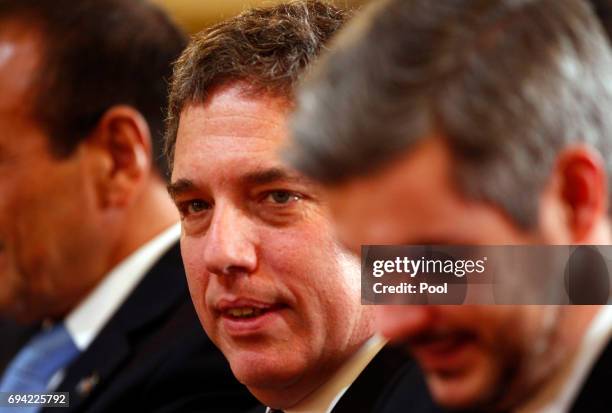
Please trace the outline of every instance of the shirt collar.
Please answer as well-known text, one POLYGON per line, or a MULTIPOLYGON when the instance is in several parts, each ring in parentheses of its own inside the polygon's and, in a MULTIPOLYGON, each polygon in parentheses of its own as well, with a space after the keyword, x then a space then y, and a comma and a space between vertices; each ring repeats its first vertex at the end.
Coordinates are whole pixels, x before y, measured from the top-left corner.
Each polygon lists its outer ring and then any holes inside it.
MULTIPOLYGON (((349 358, 334 374, 328 381, 303 400, 293 407, 282 410, 286 413, 329 413, 352 384, 375 356, 384 346, 386 342, 380 335, 374 335, 363 344, 358 351, 349 358)), ((270 409, 265 410, 268 413, 270 409)))
POLYGON ((104 326, 150 269, 169 248, 177 242, 180 237, 180 224, 174 224, 141 247, 111 270, 94 289, 65 319, 66 328, 80 351, 85 351, 104 326))

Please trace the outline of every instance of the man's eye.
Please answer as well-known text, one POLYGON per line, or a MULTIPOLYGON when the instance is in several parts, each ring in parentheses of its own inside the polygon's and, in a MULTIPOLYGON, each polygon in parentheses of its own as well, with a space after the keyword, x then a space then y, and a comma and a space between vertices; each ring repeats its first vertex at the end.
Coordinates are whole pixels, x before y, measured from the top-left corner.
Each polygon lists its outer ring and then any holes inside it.
POLYGON ((209 203, 199 199, 191 200, 183 203, 180 208, 181 212, 185 217, 192 214, 196 214, 209 209, 211 207, 209 203))
POLYGON ((276 204, 287 204, 291 202, 299 201, 303 197, 299 194, 294 192, 282 190, 277 190, 273 191, 269 191, 265 199, 270 201, 276 204))

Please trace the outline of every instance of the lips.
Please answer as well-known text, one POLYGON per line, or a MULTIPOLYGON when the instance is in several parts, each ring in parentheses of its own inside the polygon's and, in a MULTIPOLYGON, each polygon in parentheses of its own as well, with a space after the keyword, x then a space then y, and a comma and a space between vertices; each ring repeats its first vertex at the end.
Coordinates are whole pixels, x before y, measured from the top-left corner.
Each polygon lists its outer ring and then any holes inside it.
POLYGON ((223 299, 219 300, 215 307, 216 312, 221 316, 225 316, 241 318, 246 318, 258 316, 279 306, 275 303, 262 301, 248 298, 236 298, 234 299, 223 299))
POLYGON ((287 306, 285 305, 273 302, 259 300, 248 298, 231 298, 229 299, 221 299, 214 307, 217 317, 221 319, 221 324, 228 334, 235 336, 239 336, 250 335, 260 333, 264 330, 273 326, 275 322, 280 317, 279 312, 287 306))
POLYGON ((471 333, 465 332, 453 332, 445 333, 433 334, 416 338, 410 341, 410 346, 414 355, 425 368, 430 370, 459 368, 469 362, 469 349, 474 347, 477 338, 471 333))

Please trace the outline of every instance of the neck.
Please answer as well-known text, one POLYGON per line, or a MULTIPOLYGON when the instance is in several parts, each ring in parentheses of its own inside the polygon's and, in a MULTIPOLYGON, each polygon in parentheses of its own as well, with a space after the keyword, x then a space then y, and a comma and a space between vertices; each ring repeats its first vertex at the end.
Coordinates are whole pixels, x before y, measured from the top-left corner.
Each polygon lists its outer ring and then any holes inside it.
POLYGON ((160 178, 152 177, 146 188, 126 213, 122 222, 122 229, 113 254, 110 268, 112 268, 159 234, 163 231, 179 221, 179 215, 175 206, 168 195, 164 185, 160 178))

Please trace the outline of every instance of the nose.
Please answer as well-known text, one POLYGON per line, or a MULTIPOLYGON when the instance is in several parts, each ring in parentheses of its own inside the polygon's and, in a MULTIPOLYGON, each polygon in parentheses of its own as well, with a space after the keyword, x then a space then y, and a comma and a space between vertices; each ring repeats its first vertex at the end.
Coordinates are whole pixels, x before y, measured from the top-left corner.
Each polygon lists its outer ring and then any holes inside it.
POLYGON ((217 205, 207 235, 204 254, 205 264, 209 272, 218 275, 227 275, 250 274, 257 269, 257 255, 254 222, 241 211, 235 207, 217 205))
POLYGON ((424 331, 430 324, 433 318, 434 306, 418 305, 390 305, 377 307, 377 319, 379 331, 386 337, 393 341, 405 340, 415 336, 424 331))

